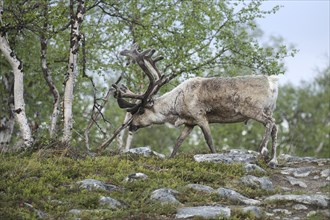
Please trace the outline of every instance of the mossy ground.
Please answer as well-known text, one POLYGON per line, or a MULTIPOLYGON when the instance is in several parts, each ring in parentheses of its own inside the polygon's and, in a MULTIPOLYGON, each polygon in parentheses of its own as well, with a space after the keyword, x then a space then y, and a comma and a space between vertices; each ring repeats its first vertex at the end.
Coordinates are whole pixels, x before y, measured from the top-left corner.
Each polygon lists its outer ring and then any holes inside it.
MULTIPOLYGON (((86 219, 102 217, 102 219, 114 219, 118 218, 131 219, 139 218, 146 219, 160 219, 173 218, 177 207, 156 204, 149 201, 152 190, 166 187, 175 189, 181 192, 178 198, 181 202, 190 205, 216 204, 220 201, 216 194, 207 194, 188 189, 184 186, 190 183, 204 184, 214 188, 235 186, 237 181, 244 173, 243 167, 237 164, 233 165, 206 163, 198 163, 193 160, 193 155, 180 155, 173 159, 161 159, 154 157, 149 158, 126 154, 113 154, 109 156, 86 157, 80 159, 52 154, 33 153, 28 155, 0 155, 0 219, 30 219, 37 218, 36 212, 31 210, 26 204, 31 204, 34 209, 43 211, 52 219, 70 219, 69 210, 74 209, 89 210, 102 209, 99 203, 100 196, 109 196, 124 203, 126 207, 118 210, 93 212, 83 212, 80 217, 86 219), (122 187, 122 190, 110 192, 104 191, 89 191, 80 189, 75 182, 88 178, 97 179, 107 183, 122 187), (123 181, 126 176, 138 172, 147 174, 149 179, 130 182, 123 181)), ((257 192, 239 186, 238 190, 248 196, 257 192)))

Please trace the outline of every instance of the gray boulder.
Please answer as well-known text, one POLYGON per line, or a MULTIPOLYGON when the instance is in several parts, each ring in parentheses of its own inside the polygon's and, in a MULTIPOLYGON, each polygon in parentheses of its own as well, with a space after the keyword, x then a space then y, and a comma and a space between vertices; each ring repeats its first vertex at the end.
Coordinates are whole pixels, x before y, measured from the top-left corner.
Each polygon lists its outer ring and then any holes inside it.
POLYGON ((314 167, 310 166, 308 167, 291 168, 283 168, 283 171, 282 169, 281 174, 288 175, 293 175, 295 177, 306 177, 310 175, 315 169, 314 167))
POLYGON ((212 154, 198 154, 194 156, 195 161, 200 162, 205 162, 224 163, 228 164, 235 163, 255 163, 257 160, 258 153, 254 151, 232 149, 223 153, 219 154, 218 153, 212 154))
POLYGON ((111 184, 106 184, 103 182, 99 180, 91 179, 84 179, 86 180, 78 181, 77 184, 78 184, 80 188, 82 188, 86 189, 90 191, 95 190, 99 190, 112 191, 117 190, 120 188, 116 186, 111 184))
POLYGON ((158 189, 152 192, 151 195, 150 199, 153 201, 162 203, 163 204, 180 204, 180 203, 176 198, 175 196, 179 194, 179 192, 175 190, 167 188, 160 188, 162 189, 158 189))
POLYGON ((246 185, 252 187, 259 188, 270 191, 274 190, 273 184, 268 177, 257 177, 250 175, 248 175, 241 178, 241 182, 246 185))
POLYGON ((146 174, 138 172, 139 173, 134 173, 127 176, 124 180, 125 182, 129 182, 139 180, 146 180, 148 177, 146 174))
POLYGON ((150 147, 140 147, 138 148, 133 148, 129 149, 126 153, 128 153, 140 155, 147 157, 154 156, 158 157, 162 159, 165 158, 165 155, 161 154, 151 150, 150 147))
POLYGON ((224 188, 220 188, 216 190, 220 198, 222 198, 227 199, 233 203, 239 204, 250 205, 257 205, 261 203, 259 202, 261 201, 248 198, 233 190, 224 188))
POLYGON ((259 166, 255 164, 245 164, 244 167, 247 173, 255 172, 266 173, 266 171, 264 169, 259 166))
POLYGON ((176 218, 188 218, 199 217, 207 219, 219 217, 219 216, 228 218, 231 214, 231 212, 230 208, 221 206, 198 206, 196 207, 189 207, 179 208, 175 217, 176 218))
POLYGON ((201 192, 211 193, 216 191, 211 187, 205 185, 199 184, 188 184, 187 187, 193 189, 197 191, 203 191, 201 192))
POLYGON ((249 206, 245 207, 241 209, 242 213, 248 213, 255 217, 257 219, 263 218, 262 217, 263 213, 261 209, 262 208, 260 208, 256 206, 249 206))
POLYGON ((326 170, 322 170, 320 173, 321 177, 328 178, 330 175, 330 169, 324 169, 326 170))
POLYGON ((300 180, 290 176, 288 176, 287 179, 291 185, 296 186, 302 187, 303 188, 307 188, 307 184, 304 182, 300 180))
POLYGON ((293 156, 286 154, 281 154, 280 156, 279 154, 278 160, 280 160, 286 163, 287 164, 293 164, 305 162, 306 163, 317 163, 319 165, 329 164, 330 162, 330 158, 323 158, 305 157, 301 157, 293 156))
POLYGON ((328 205, 329 198, 327 196, 321 195, 296 195, 292 194, 286 195, 281 195, 277 194, 268 197, 264 200, 265 202, 276 201, 291 202, 295 202, 304 204, 308 205, 312 205, 323 208, 326 208, 328 205))
POLYGON ((115 199, 114 199, 110 197, 101 196, 99 200, 100 205, 106 206, 107 207, 111 209, 116 209, 125 207, 125 205, 124 205, 120 202, 115 199))

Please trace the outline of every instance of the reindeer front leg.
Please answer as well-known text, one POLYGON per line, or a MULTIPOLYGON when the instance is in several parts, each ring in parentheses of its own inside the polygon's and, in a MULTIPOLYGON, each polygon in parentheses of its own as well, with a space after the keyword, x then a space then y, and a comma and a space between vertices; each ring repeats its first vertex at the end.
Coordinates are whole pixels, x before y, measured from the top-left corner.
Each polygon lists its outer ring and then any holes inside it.
POLYGON ((170 156, 170 158, 173 158, 176 154, 179 148, 188 135, 190 134, 194 127, 194 126, 189 125, 185 125, 185 126, 181 133, 176 142, 176 144, 170 156))

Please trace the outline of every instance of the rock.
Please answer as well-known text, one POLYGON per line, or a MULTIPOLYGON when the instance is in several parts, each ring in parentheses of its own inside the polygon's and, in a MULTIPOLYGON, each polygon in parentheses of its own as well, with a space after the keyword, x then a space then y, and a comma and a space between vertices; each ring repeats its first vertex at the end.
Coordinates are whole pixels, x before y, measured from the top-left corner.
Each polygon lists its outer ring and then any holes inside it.
POLYGON ((71 209, 70 211, 69 209, 69 213, 73 214, 74 215, 80 215, 82 212, 82 210, 76 209, 71 209))
POLYGON ((231 210, 227 207, 219 206, 198 206, 196 207, 189 207, 179 208, 175 217, 176 218, 186 218, 201 217, 207 219, 219 217, 219 216, 228 218, 231 214, 231 210))
MULTIPOLYGON (((68 213, 79 216, 80 215, 83 213, 87 213, 95 215, 98 215, 110 212, 112 212, 111 210, 107 209, 81 209, 83 210, 76 209, 72 209, 68 211, 70 212, 68 213)), ((81 218, 76 218, 76 220, 80 219, 81 218)))
POLYGON ((307 187, 306 183, 293 177, 289 176, 288 175, 287 179, 290 183, 291 185, 295 186, 299 186, 303 188, 307 188, 307 187))
POLYGON ((253 218, 260 219, 262 216, 262 211, 259 207, 255 206, 248 206, 246 207, 245 207, 241 209, 242 213, 248 213, 253 216, 255 217, 253 218))
POLYGON ((279 154, 278 160, 284 161, 286 164, 290 164, 303 163, 303 162, 308 163, 316 163, 321 166, 322 165, 330 163, 330 158, 322 158, 304 157, 299 157, 293 156, 286 154, 281 154, 280 156, 279 154))
POLYGON ((47 218, 49 217, 47 213, 33 207, 31 204, 24 202, 24 205, 28 208, 35 213, 38 218, 38 219, 42 219, 47 218))
POLYGON ((282 190, 286 192, 292 190, 290 188, 286 187, 280 187, 281 189, 282 190))
POLYGON ((99 200, 100 205, 106 206, 111 209, 116 209, 120 208, 125 207, 124 205, 115 199, 114 199, 110 197, 101 196, 99 200))
POLYGON ((228 164, 235 163, 255 163, 257 160, 258 153, 254 151, 232 149, 223 153, 219 154, 218 153, 212 154, 198 154, 194 156, 195 161, 200 162, 205 162, 224 163, 228 164))
POLYGON ((321 177, 317 175, 316 175, 312 178, 315 180, 319 179, 321 177))
POLYGON ((306 210, 309 208, 304 205, 300 204, 296 204, 292 206, 293 209, 298 210, 306 210))
POLYGON ((197 191, 203 191, 201 192, 211 193, 216 191, 211 187, 205 185, 197 184, 188 184, 186 187, 193 189, 197 191))
POLYGON ((281 201, 285 202, 288 201, 300 203, 308 205, 314 205, 320 207, 325 208, 328 206, 328 202, 329 198, 323 195, 296 195, 292 194, 288 195, 281 195, 278 194, 267 197, 264 201, 266 202, 273 201, 281 201))
POLYGON ((244 167, 247 173, 255 172, 256 171, 262 173, 266 173, 266 171, 262 168, 255 164, 247 164, 245 165, 244 166, 244 167))
POLYGON ((224 188, 220 188, 216 190, 220 198, 228 199, 230 201, 234 203, 248 205, 257 205, 261 203, 259 202, 261 201, 248 198, 233 190, 224 188))
POLYGON ((291 168, 283 168, 283 171, 282 169, 281 174, 289 175, 293 175, 295 177, 305 177, 309 176, 310 173, 315 170, 315 168, 310 166, 311 167, 307 167, 291 168))
POLYGON ((179 192, 175 190, 167 188, 160 188, 162 189, 158 189, 152 192, 151 195, 150 199, 153 201, 159 202, 163 204, 180 204, 180 202, 176 199, 175 195, 179 194, 179 192))
POLYGON ((244 176, 240 179, 242 183, 246 185, 251 187, 260 188, 261 186, 261 189, 267 190, 271 191, 274 190, 273 184, 272 183, 268 177, 257 177, 250 175, 246 175, 248 176, 244 176))
POLYGON ((86 189, 90 191, 95 190, 101 190, 112 191, 117 190, 120 188, 116 186, 111 184, 106 184, 103 182, 99 180, 91 179, 84 179, 86 180, 78 181, 77 184, 81 186, 79 187, 82 188, 86 189))
POLYGON ((132 148, 130 149, 126 152, 124 153, 130 153, 140 155, 142 155, 146 157, 155 156, 160 158, 163 159, 165 158, 165 155, 161 154, 151 150, 150 147, 140 147, 138 148, 132 148))
POLYGON ((134 173, 127 176, 124 180, 126 182, 138 180, 146 180, 148 177, 146 174, 138 172, 139 173, 134 173))
POLYGON ((330 169, 324 169, 326 170, 322 170, 320 173, 321 177, 322 177, 326 178, 330 176, 330 169))
POLYGON ((313 216, 317 214, 317 212, 313 210, 314 211, 310 211, 307 215, 307 217, 309 217, 313 216))
POLYGON ((279 213, 283 214, 290 215, 293 213, 286 209, 275 209, 274 208, 273 213, 279 213))

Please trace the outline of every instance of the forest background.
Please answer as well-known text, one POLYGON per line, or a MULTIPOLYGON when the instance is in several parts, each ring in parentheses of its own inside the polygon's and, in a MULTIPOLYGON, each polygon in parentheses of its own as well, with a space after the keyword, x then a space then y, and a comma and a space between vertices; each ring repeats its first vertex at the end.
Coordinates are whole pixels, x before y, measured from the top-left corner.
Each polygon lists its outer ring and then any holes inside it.
MULTIPOLYGON (((94 151, 124 122, 125 112, 119 108, 109 89, 120 75, 124 76, 125 84, 135 91, 144 91, 147 80, 136 65, 125 66, 126 60, 119 56, 119 52, 137 42, 141 49, 154 48, 165 58, 159 65, 164 74, 173 74, 177 76, 161 90, 160 95, 172 89, 185 79, 197 76, 231 76, 255 74, 285 74, 284 59, 296 54, 299 49, 285 43, 281 38, 272 37, 265 43, 260 43, 263 33, 255 21, 280 10, 279 5, 268 11, 260 9, 263 1, 216 1, 196 0, 188 1, 170 0, 154 1, 136 0, 110 1, 104 0, 70 1, 56 0, 52 1, 40 0, 0 0, 0 83, 0 151, 14 151, 21 148, 55 148, 63 147, 94 151)), ((280 153, 288 153, 301 156, 329 157, 330 109, 329 91, 330 69, 329 64, 326 68, 318 70, 314 81, 302 83, 298 86, 288 84, 280 87, 275 116, 279 129, 278 141, 280 153)), ((264 130, 263 126, 251 121, 247 125, 239 124, 228 124, 212 125, 213 138, 218 151, 231 148, 239 148, 256 150, 264 130)), ((163 125, 142 129, 134 136, 132 147, 149 146, 154 150, 169 154, 181 129, 163 125)), ((196 128, 191 135, 183 144, 181 151, 208 152, 200 130, 196 128)), ((118 150, 118 140, 109 145, 108 150, 118 150)))

